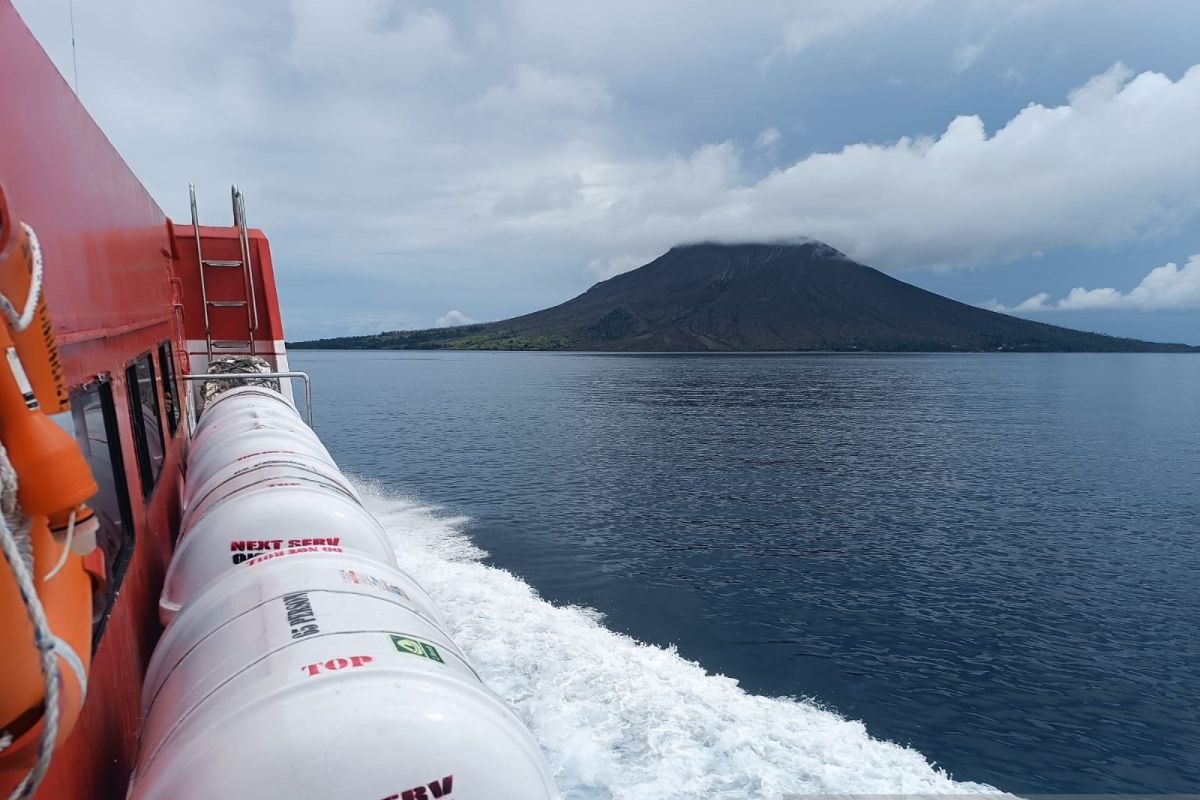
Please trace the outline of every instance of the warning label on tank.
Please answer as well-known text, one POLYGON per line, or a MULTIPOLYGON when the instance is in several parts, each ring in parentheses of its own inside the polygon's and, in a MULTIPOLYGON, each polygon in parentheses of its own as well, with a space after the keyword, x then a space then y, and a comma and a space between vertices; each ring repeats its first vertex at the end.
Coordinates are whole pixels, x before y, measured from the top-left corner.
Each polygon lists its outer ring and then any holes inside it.
POLYGON ((299 639, 319 633, 319 628, 316 622, 316 617, 311 605, 307 592, 298 592, 283 596, 282 600, 285 608, 292 639, 299 639))
POLYGON ((391 634, 390 638, 397 651, 423 657, 441 663, 445 663, 437 648, 426 642, 407 636, 399 634, 391 634))
POLYGON ((408 595, 398 586, 388 581, 371 574, 359 572, 355 570, 345 570, 339 569, 338 571, 343 580, 348 583, 367 586, 387 591, 403 599, 408 599, 408 595))

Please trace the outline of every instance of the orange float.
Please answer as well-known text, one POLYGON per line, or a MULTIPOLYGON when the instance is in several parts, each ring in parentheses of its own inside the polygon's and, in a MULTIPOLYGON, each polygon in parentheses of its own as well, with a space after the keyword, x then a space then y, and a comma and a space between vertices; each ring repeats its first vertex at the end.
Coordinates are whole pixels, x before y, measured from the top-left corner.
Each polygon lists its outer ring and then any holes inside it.
POLYGON ((13 774, 27 771, 38 761, 46 719, 46 683, 41 650, 52 647, 58 669, 59 701, 55 747, 65 740, 77 718, 86 693, 86 678, 91 656, 92 612, 91 580, 80 556, 70 552, 69 534, 56 538, 51 526, 65 534, 94 524, 92 511, 84 504, 98 489, 75 438, 49 416, 69 411, 69 400, 50 317, 38 285, 37 242, 30 229, 13 223, 0 197, 0 290, 11 304, 0 323, 0 437, 18 479, 17 498, 24 514, 30 518, 31 569, 25 573, 25 589, 32 585, 36 598, 23 594, 19 568, 8 562, 0 571, 0 651, 3 655, 3 680, 0 693, 0 786, 13 774), (49 642, 31 621, 30 605, 40 603, 49 626, 49 642))

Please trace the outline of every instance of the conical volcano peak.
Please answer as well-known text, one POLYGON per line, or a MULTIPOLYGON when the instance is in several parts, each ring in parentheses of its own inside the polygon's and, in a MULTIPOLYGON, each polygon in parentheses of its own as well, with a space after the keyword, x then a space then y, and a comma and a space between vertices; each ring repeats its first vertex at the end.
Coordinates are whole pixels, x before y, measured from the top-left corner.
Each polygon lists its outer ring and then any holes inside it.
POLYGON ((1033 322, 967 305, 905 283, 853 260, 835 248, 813 238, 763 242, 699 242, 677 245, 650 263, 601 282, 561 305, 504 321, 446 329, 395 332, 306 343, 300 346, 368 348, 546 349, 625 351, 1182 351, 1200 349, 1117 338, 1033 322))

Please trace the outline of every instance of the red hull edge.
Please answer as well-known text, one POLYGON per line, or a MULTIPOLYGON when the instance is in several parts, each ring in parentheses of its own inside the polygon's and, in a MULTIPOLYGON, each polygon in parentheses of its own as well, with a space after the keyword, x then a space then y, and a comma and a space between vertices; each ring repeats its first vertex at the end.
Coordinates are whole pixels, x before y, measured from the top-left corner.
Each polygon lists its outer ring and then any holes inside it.
MULTIPOLYGON (((157 600, 179 522, 187 425, 170 425, 161 380, 156 382, 164 460, 154 489, 143 498, 126 370, 139 358, 167 343, 177 376, 189 372, 188 339, 204 339, 203 305, 199 300, 197 263, 191 226, 173 226, 81 104, 8 1, 0 1, 0 181, 13 218, 29 223, 39 235, 45 258, 45 293, 59 338, 67 379, 72 388, 109 377, 123 463, 117 465, 129 490, 129 520, 135 536, 131 559, 93 661, 86 702, 75 730, 54 756, 52 767, 37 797, 46 800, 79 800, 123 798, 135 758, 140 717, 139 698, 145 668, 161 630, 157 618, 157 600)), ((257 339, 281 341, 283 337, 267 241, 260 231, 250 234, 262 325, 257 339)), ((237 242, 234 230, 202 227, 207 257, 225 257, 222 241, 237 242)), ((7 796, 17 776, 0 774, 0 796, 7 796)), ((175 397, 183 398, 188 390, 176 378, 175 397)))

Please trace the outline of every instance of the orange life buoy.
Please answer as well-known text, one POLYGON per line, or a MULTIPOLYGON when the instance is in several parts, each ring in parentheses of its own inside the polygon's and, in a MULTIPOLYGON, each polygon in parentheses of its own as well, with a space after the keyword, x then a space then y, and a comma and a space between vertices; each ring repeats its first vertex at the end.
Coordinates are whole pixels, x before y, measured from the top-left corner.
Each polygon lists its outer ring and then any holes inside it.
MULTIPOLYGON (((93 516, 84 504, 98 489, 75 438, 44 413, 69 413, 69 399, 44 297, 39 297, 30 325, 15 331, 6 317, 0 323, 0 438, 18 478, 17 497, 22 510, 31 520, 32 582, 48 622, 59 672, 59 719, 54 745, 61 744, 72 729, 84 701, 91 651, 92 617, 91 581, 79 554, 63 554, 66 544, 55 537, 50 528, 73 524, 93 516)), ((37 761, 44 723, 46 683, 35 633, 15 571, 0 558, 0 720, 0 787, 5 787, 37 761)), ((14 303, 27 302, 38 293, 30 291, 36 242, 28 228, 13 224, 0 194, 0 291, 14 303)))

